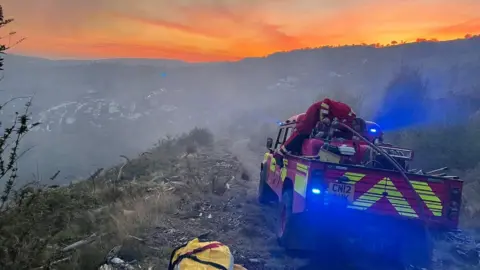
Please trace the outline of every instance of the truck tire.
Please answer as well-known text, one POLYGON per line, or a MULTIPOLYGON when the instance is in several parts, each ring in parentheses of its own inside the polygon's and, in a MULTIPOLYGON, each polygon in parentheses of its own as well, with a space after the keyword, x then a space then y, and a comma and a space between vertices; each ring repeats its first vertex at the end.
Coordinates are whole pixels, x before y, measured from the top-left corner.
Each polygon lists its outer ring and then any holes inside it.
POLYGON ((267 170, 263 168, 260 173, 260 177, 258 189, 258 202, 261 204, 268 204, 268 203, 273 201, 276 199, 276 195, 274 192, 267 183, 267 175, 268 177, 267 170))
POLYGON ((292 213, 293 207, 293 191, 290 189, 288 189, 283 192, 281 201, 279 205, 279 217, 278 222, 277 236, 279 244, 285 248, 286 250, 290 250, 291 241, 292 237, 293 229, 292 213))

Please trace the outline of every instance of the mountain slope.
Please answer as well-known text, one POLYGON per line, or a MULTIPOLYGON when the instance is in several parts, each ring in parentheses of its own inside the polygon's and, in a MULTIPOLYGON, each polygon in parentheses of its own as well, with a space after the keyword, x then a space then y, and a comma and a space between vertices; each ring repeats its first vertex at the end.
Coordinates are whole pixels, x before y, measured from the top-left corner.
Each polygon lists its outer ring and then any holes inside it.
MULTIPOLYGON (((480 38, 443 42, 409 44, 384 48, 360 46, 332 48, 308 49, 275 54, 262 58, 245 59, 237 62, 191 64, 167 60, 114 59, 110 60, 61 60, 57 61, 12 55, 7 56, 5 77, 0 86, 0 97, 3 101, 16 96, 35 95, 32 110, 33 118, 44 123, 28 137, 28 145, 38 145, 29 156, 26 168, 35 168, 37 161, 45 174, 49 175, 62 168, 75 171, 67 174, 82 175, 93 169, 80 169, 88 167, 104 166, 106 161, 125 152, 140 151, 167 133, 173 134, 187 130, 193 126, 205 126, 217 131, 229 126, 248 125, 273 123, 293 112, 301 112, 317 97, 326 95, 343 100, 361 99, 362 107, 354 109, 361 115, 373 115, 382 105, 381 101, 387 85, 401 65, 420 67, 423 75, 428 80, 431 97, 452 100, 448 93, 463 93, 468 99, 480 84, 480 78, 476 75, 480 70, 480 38), (239 122, 238 117, 247 112, 256 116, 250 119, 251 123, 239 122), (43 155, 48 155, 49 159, 61 162, 46 162, 43 155)), ((465 114, 471 114, 479 108, 476 102, 465 114)), ((19 108, 25 100, 19 99, 10 104, 19 108)), ((28 176, 36 170, 30 170, 28 176)))

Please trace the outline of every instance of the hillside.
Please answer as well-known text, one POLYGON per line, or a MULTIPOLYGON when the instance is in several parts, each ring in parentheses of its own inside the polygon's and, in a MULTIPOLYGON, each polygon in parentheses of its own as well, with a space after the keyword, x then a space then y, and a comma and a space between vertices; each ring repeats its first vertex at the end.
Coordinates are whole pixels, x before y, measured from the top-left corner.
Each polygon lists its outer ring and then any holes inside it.
POLYGON ((479 108, 478 94, 480 63, 480 38, 473 38, 455 41, 415 43, 383 48, 361 46, 309 49, 274 54, 268 57, 247 59, 238 62, 220 63, 190 64, 174 61, 126 59, 83 61, 67 60, 56 61, 11 55, 6 56, 5 65, 9 67, 4 73, 5 78, 0 85, 0 97, 6 100, 11 97, 36 94, 32 109, 35 120, 41 120, 43 124, 27 137, 26 145, 35 147, 24 161, 25 177, 37 172, 27 169, 39 167, 45 179, 58 170, 65 172, 57 180, 67 181, 87 175, 96 167, 109 165, 118 155, 136 153, 152 144, 159 136, 185 131, 194 126, 209 127, 215 132, 224 130, 225 125, 237 125, 239 118, 247 112, 262 117, 255 117, 255 123, 264 124, 273 123, 293 112, 301 111, 316 97, 324 95, 345 99, 345 95, 362 99, 362 107, 354 106, 359 114, 373 116, 380 107, 385 88, 395 72, 403 65, 421 68, 423 76, 429 80, 430 97, 446 102, 436 107, 441 111, 448 107, 450 111, 456 113, 463 104, 462 99, 470 100, 471 105, 461 116, 471 115, 479 108), (47 151, 54 165, 42 158, 47 151))

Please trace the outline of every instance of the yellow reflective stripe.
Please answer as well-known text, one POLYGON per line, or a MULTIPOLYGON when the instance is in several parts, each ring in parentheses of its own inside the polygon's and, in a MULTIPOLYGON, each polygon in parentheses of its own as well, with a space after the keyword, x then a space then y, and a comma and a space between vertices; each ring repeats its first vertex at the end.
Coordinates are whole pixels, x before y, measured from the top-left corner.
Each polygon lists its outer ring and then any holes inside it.
POLYGON ((415 213, 409 213, 399 212, 400 215, 412 217, 416 218, 419 216, 415 213))
POLYGON ((371 201, 365 202, 360 201, 362 200, 357 200, 355 201, 354 201, 353 205, 355 206, 359 206, 367 208, 371 207, 376 201, 372 202, 371 201))
MULTIPOLYGON (((363 201, 372 201, 366 204, 364 203, 361 205, 370 207, 372 205, 382 197, 377 195, 382 195, 384 191, 389 192, 389 200, 393 206, 406 205, 410 204, 405 200, 403 196, 393 184, 391 181, 388 181, 386 187, 384 181, 382 184, 383 186, 376 185, 370 189, 367 193, 371 193, 362 195, 358 200, 363 201), (373 197, 374 194, 377 197, 373 197)), ((440 199, 437 197, 431 188, 428 183, 416 181, 410 181, 418 194, 435 216, 441 216, 442 214, 443 206, 440 199)), ((354 184, 359 181, 367 175, 363 174, 350 172, 347 172, 343 175, 350 179, 349 183, 354 184)))
POLYGON ((270 171, 275 172, 276 166, 276 160, 275 158, 271 158, 270 163, 270 171))
POLYGON ((389 201, 391 205, 395 208, 400 215, 405 215, 413 217, 419 217, 400 192, 398 190, 393 183, 389 178, 384 178, 379 182, 362 195, 355 201, 353 203, 354 206, 358 206, 368 208, 370 207, 379 200, 383 197, 383 194, 386 190, 388 194, 386 197, 389 201))
POLYGON ((429 208, 430 209, 432 210, 433 209, 441 211, 443 208, 444 207, 440 204, 428 202, 426 202, 426 204, 429 208))
POLYGON ((297 171, 301 172, 306 174, 308 171, 308 170, 302 168, 298 168, 297 166, 297 171))
POLYGON ((306 195, 306 176, 300 175, 301 174, 296 174, 295 177, 294 186, 294 190, 303 197, 307 196, 306 195))
POLYGON ((412 184, 417 193, 421 196, 423 200, 427 200, 433 202, 441 203, 441 201, 435 194, 431 188, 428 184, 428 183, 423 182, 411 181, 412 184))
POLYGON ((354 184, 359 181, 364 177, 367 175, 363 174, 350 172, 346 172, 343 176, 347 177, 350 181, 347 183, 351 184, 354 184))
POLYGON ((264 159, 263 160, 264 162, 267 161, 270 155, 269 151, 268 153, 267 151, 264 155, 264 159))
POLYGON ((414 181, 410 181, 415 190, 416 191, 432 213, 436 216, 442 216, 443 206, 441 200, 435 194, 428 183, 424 182, 414 181))
POLYGON ((303 164, 297 163, 297 171, 299 171, 305 173, 305 174, 308 173, 308 168, 307 166, 303 164))
POLYGON ((329 105, 326 103, 321 103, 321 107, 327 109, 329 109, 329 105))
MULTIPOLYGON (((399 213, 408 213, 415 214, 416 216, 416 211, 411 208, 410 206, 406 206, 408 207, 393 204, 392 205, 396 210, 399 213)), ((418 215, 417 216, 418 218, 418 215)))
POLYGON ((303 197, 307 196, 306 195, 306 190, 308 175, 308 166, 300 163, 297 163, 297 172, 295 176, 294 186, 294 190, 298 193, 303 197), (298 172, 304 173, 306 175, 305 176, 299 173, 298 172))
POLYGON ((394 198, 390 198, 390 202, 393 204, 403 206, 401 205, 406 206, 410 206, 408 202, 409 201, 394 198))
POLYGON ((281 178, 282 182, 284 181, 287 175, 287 168, 285 165, 283 168, 282 166, 281 173, 281 178))
POLYGON ((280 175, 282 182, 284 182, 287 176, 288 172, 288 160, 286 159, 283 160, 284 165, 281 170, 281 175, 280 175))
POLYGON ((300 163, 297 163, 297 170, 299 168, 308 169, 308 166, 300 163))
POLYGON ((348 205, 347 208, 361 210, 365 210, 368 208, 358 206, 350 205, 348 205))

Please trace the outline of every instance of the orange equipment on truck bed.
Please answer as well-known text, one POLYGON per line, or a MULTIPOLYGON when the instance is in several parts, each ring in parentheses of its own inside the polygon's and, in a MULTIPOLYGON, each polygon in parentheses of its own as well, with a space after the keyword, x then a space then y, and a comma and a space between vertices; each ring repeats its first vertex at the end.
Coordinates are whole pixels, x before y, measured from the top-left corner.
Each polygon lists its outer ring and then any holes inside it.
POLYGON ((456 177, 446 176, 436 171, 424 174, 408 169, 408 164, 413 158, 413 150, 384 145, 374 145, 357 133, 357 139, 347 140, 340 138, 319 139, 312 136, 303 142, 301 155, 287 154, 279 166, 273 154, 292 132, 298 117, 294 116, 280 125, 276 140, 269 138, 267 142, 267 152, 261 165, 261 176, 259 186, 259 202, 264 203, 278 201, 281 208, 278 229, 278 239, 287 249, 312 248, 312 240, 317 248, 319 243, 337 243, 339 238, 357 237, 365 250, 379 253, 378 249, 365 247, 375 242, 389 240, 389 255, 401 257, 402 263, 426 266, 430 263, 432 248, 430 230, 440 232, 454 229, 458 226, 463 182, 456 177), (338 237, 333 239, 334 231, 338 231, 338 237), (314 236, 322 240, 314 241, 314 236), (366 235, 371 236, 365 241, 366 235))

